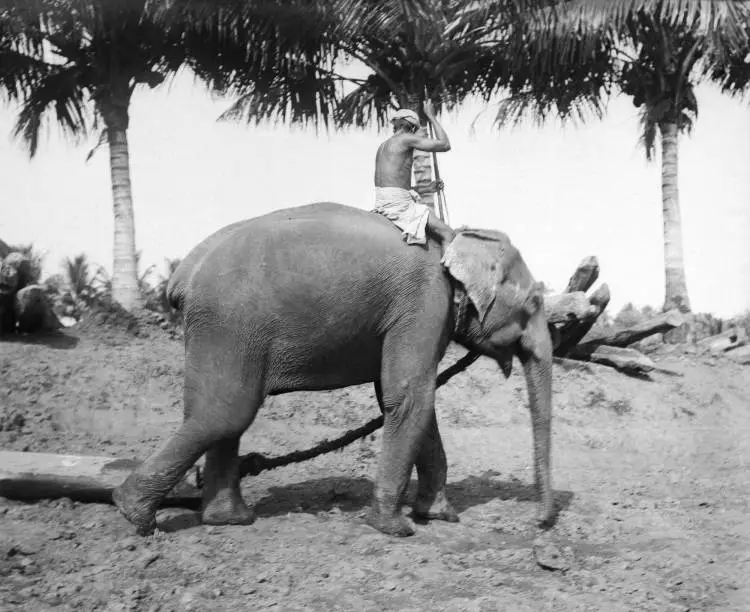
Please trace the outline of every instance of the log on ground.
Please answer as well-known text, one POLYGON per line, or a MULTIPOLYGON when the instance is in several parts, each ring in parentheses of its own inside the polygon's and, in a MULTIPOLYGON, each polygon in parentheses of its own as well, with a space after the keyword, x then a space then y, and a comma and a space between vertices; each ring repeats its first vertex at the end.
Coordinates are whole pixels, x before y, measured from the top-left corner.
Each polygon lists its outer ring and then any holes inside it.
POLYGON ((585 358, 592 353, 600 346, 604 345, 623 348, 652 335, 666 332, 683 324, 684 318, 682 314, 675 309, 654 317, 648 321, 637 324, 625 330, 603 335, 571 348, 570 356, 576 358, 585 358))
MULTIPOLYGON (((61 455, 46 453, 0 451, 0 496, 12 499, 31 501, 66 497, 78 501, 93 503, 112 503, 111 496, 112 490, 123 482, 134 468, 140 465, 139 461, 96 456, 61 455)), ((180 506, 196 508, 200 505, 200 491, 194 484, 195 468, 191 468, 187 476, 175 486, 164 501, 163 506, 180 506)))
POLYGON ((719 353, 728 351, 739 348, 747 343, 748 337, 744 328, 739 327, 735 327, 726 330, 719 334, 700 340, 696 343, 699 348, 715 353, 719 353))
POLYGON ((652 360, 634 349, 608 346, 604 345, 598 347, 588 358, 592 362, 610 366, 624 373, 634 375, 644 375, 654 370, 656 366, 652 360))

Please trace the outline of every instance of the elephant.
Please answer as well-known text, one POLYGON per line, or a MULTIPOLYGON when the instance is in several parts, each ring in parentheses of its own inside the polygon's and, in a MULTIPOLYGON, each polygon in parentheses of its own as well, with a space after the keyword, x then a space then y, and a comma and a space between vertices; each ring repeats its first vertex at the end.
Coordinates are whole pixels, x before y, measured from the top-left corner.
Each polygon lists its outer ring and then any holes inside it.
POLYGON ((550 475, 552 346, 544 312, 542 285, 534 280, 520 254, 503 232, 459 227, 445 250, 431 238, 426 246, 407 245, 395 225, 377 213, 331 202, 319 202, 277 211, 229 225, 204 240, 184 258, 167 285, 168 301, 184 315, 185 356, 183 424, 162 450, 139 465, 113 493, 113 502, 142 536, 155 530, 155 513, 162 500, 198 458, 205 454, 201 515, 203 524, 251 524, 256 516, 241 496, 238 453, 240 438, 253 421, 265 397, 289 392, 327 390, 372 382, 384 420, 381 449, 367 524, 393 537, 413 535, 414 526, 402 513, 402 499, 415 465, 419 482, 412 517, 458 522, 458 515, 446 496, 447 463, 434 408, 437 368, 451 340, 496 360, 505 376, 509 376, 514 355, 523 364, 528 391, 534 444, 534 462, 540 525, 552 525, 555 511, 550 475))

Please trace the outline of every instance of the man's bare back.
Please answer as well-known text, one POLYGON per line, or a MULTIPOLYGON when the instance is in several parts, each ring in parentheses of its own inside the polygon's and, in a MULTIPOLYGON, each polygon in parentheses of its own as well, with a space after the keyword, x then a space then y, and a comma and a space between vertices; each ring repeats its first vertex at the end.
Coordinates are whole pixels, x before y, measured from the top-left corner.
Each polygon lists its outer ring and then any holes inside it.
MULTIPOLYGON (((376 156, 374 183, 376 188, 404 190, 416 198, 415 191, 411 184, 414 149, 431 152, 442 152, 450 150, 451 145, 444 130, 435 117, 431 102, 426 102, 424 108, 425 114, 435 130, 435 138, 429 138, 418 134, 420 123, 416 113, 403 109, 397 112, 393 119, 394 134, 379 146, 376 156)), ((429 211, 425 228, 445 245, 453 239, 454 231, 439 219, 433 211, 429 211)), ((437 183, 433 182, 430 188, 434 190, 437 183)))
POLYGON ((407 144, 407 135, 399 133, 393 135, 379 146, 376 156, 375 178, 375 187, 398 187, 409 190, 411 185, 413 158, 413 148, 407 144))
POLYGON ((425 114, 432 125, 435 132, 435 139, 416 134, 419 128, 419 121, 417 115, 412 111, 399 111, 393 119, 394 129, 394 134, 379 146, 376 156, 375 179, 375 187, 400 187, 406 189, 411 189, 411 182, 413 159, 413 151, 416 149, 429 152, 445 152, 450 150, 451 146, 446 133, 435 117, 432 105, 429 101, 424 104, 425 114))

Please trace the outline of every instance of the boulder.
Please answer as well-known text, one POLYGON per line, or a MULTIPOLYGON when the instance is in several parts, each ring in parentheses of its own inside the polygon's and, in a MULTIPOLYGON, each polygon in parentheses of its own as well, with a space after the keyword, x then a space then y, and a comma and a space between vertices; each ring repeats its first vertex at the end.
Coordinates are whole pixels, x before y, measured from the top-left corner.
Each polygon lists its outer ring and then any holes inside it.
POLYGON ((19 332, 26 333, 31 333, 39 331, 54 331, 63 327, 53 310, 47 296, 43 285, 30 285, 17 292, 14 302, 14 310, 19 332))
POLYGON ((0 265, 0 295, 11 295, 26 286, 29 282, 31 275, 31 263, 28 257, 22 253, 18 252, 12 252, 5 257, 0 265))

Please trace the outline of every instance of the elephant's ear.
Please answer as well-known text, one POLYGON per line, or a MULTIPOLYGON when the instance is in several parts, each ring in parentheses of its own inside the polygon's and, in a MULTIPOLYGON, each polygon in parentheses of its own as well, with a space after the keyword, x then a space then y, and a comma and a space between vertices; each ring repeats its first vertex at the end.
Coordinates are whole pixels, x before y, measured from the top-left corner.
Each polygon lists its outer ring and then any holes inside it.
POLYGON ((544 291, 544 284, 539 282, 534 282, 529 291, 524 304, 524 309, 530 317, 544 308, 544 301, 543 297, 544 291))
POLYGON ((441 261, 451 276, 462 284, 479 315, 479 320, 483 323, 487 313, 495 300, 497 286, 505 278, 501 255, 505 244, 511 245, 506 236, 498 232, 460 228, 456 237, 449 245, 441 261))

